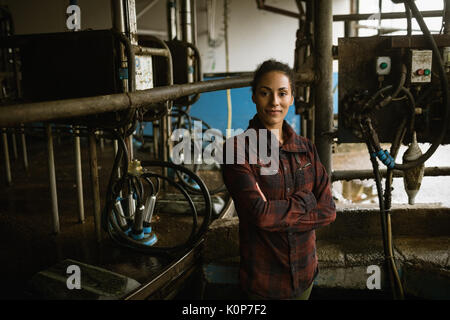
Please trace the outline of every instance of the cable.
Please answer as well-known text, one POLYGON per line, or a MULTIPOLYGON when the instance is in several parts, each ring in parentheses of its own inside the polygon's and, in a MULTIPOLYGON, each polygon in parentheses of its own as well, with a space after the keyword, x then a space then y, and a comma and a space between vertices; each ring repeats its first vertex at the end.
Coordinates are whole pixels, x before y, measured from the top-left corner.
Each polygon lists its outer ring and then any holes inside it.
POLYGON ((411 11, 407 2, 404 2, 405 11, 407 18, 407 35, 409 38, 412 34, 412 18, 411 11))

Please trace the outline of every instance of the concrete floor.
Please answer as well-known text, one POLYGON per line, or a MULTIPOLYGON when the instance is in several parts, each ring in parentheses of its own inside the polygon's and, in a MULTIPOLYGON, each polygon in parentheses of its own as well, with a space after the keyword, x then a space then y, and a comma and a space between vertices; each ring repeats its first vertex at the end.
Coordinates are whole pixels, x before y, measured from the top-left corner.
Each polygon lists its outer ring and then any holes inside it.
MULTIPOLYGON (((29 162, 29 169, 25 172, 19 152, 19 158, 11 161, 13 184, 6 188, 5 174, 1 175, 0 207, 0 269, 3 289, 0 293, 0 299, 29 298, 28 285, 33 275, 40 271, 44 270, 65 259, 72 259, 107 269, 143 283, 155 277, 174 258, 141 254, 119 246, 115 243, 103 232, 101 244, 97 243, 95 235, 92 194, 90 183, 89 156, 87 140, 81 139, 82 155, 85 219, 84 223, 80 223, 77 208, 73 145, 71 137, 54 138, 55 159, 60 227, 60 234, 53 234, 51 206, 47 164, 47 154, 46 143, 41 134, 34 137, 28 136, 27 142, 29 162)), ((171 222, 169 218, 159 219, 158 245, 172 245, 180 243, 188 233, 189 226, 171 222), (170 229, 174 229, 170 237, 162 237, 161 234, 170 234, 170 229)), ((98 143, 98 156, 101 208, 103 208, 107 184, 111 171, 113 160, 113 148, 112 143, 105 142, 103 151, 98 143)))
MULTIPOLYGON (((0 299, 23 298, 29 297, 25 291, 32 276, 64 259, 72 259, 102 267, 136 280, 141 283, 155 276, 169 263, 169 259, 136 253, 118 246, 105 235, 100 245, 95 240, 92 194, 89 177, 89 158, 87 141, 82 139, 82 155, 86 221, 80 224, 77 211, 73 145, 70 137, 55 138, 55 160, 58 191, 58 202, 61 232, 57 235, 52 234, 51 205, 48 179, 46 143, 42 134, 28 137, 27 143, 30 168, 25 172, 22 163, 19 144, 19 158, 12 161, 13 184, 7 188, 4 173, 0 175, 1 192, 0 197, 0 246, 0 269, 3 284, 0 299)), ((407 205, 400 205, 407 195, 394 183, 394 202, 402 212, 393 216, 399 255, 415 261, 420 264, 440 257, 442 265, 438 268, 448 270, 449 232, 448 211, 444 210, 450 198, 449 190, 450 180, 446 177, 438 177, 439 182, 431 182, 432 189, 425 183, 417 198, 419 202, 439 202, 445 206, 440 214, 432 210, 418 211, 407 205), (415 237, 409 237, 414 229, 415 237), (411 250, 415 247, 421 250, 411 250), (396 192, 402 196, 397 197, 396 192)), ((357 209, 349 200, 338 203, 343 213, 333 227, 317 235, 325 252, 322 257, 335 267, 341 263, 344 270, 349 262, 358 260, 370 251, 361 249, 359 256, 349 254, 348 243, 353 243, 358 239, 379 239, 379 222, 376 201, 359 202, 357 209), (336 235, 345 233, 354 235, 354 239, 336 242, 336 235), (341 261, 340 255, 347 258, 341 261), (351 225, 351 233, 347 228, 351 225), (339 246, 341 251, 336 251, 339 246)), ((370 163, 364 148, 359 147, 353 150, 338 150, 333 156, 334 169, 361 168, 370 168, 370 163)), ((103 150, 98 146, 99 169, 102 206, 113 159, 112 143, 106 143, 103 150)), ((164 235, 172 234, 172 238, 158 235, 163 245, 166 239, 174 239, 182 234, 178 224, 163 219, 159 229, 164 235)), ((444 145, 430 161, 429 165, 446 165, 450 148, 444 145)), ((215 253, 226 252, 229 257, 238 244, 235 239, 229 239, 214 247, 215 253)), ((323 293, 333 291, 332 287, 323 284, 328 281, 325 277, 321 286, 316 289, 316 297, 320 296, 319 291, 323 293)), ((0 155, 1 167, 3 171, 3 155, 0 155)), ((334 184, 333 189, 338 192, 340 188, 334 184)), ((348 290, 356 289, 346 284, 348 290)))

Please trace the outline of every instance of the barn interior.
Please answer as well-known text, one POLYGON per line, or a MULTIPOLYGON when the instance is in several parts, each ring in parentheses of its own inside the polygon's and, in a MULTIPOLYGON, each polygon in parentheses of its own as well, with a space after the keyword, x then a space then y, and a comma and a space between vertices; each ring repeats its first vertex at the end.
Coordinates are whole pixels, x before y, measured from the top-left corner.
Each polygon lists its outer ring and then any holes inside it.
POLYGON ((0 125, 2 138, 0 156, 0 266, 3 288, 0 299, 61 300, 209 300, 246 299, 239 287, 239 220, 232 200, 222 180, 220 149, 224 140, 245 130, 256 111, 250 89, 254 69, 269 57, 288 63, 295 71, 295 100, 285 119, 297 133, 313 141, 328 175, 337 209, 337 221, 316 231, 319 269, 310 300, 450 300, 450 160, 449 103, 450 41, 450 1, 403 0, 242 0, 80 0, 60 1, 0 0, 0 125))

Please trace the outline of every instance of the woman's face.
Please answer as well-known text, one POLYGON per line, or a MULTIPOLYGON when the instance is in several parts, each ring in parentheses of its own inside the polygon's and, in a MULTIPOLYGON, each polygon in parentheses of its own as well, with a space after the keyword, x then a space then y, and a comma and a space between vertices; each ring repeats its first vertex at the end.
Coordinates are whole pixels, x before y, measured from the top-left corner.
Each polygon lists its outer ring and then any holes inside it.
POLYGON ((294 100, 290 83, 288 76, 279 71, 271 71, 262 76, 256 86, 254 94, 252 95, 252 99, 255 104, 259 118, 268 129, 277 129, 281 130, 284 119, 288 111, 294 100))

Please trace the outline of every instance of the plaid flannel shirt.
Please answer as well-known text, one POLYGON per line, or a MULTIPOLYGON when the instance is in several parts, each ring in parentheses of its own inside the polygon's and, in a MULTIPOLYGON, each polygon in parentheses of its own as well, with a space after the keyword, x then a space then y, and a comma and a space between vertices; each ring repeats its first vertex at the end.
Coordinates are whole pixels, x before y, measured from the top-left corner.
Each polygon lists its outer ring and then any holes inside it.
MULTIPOLYGON (((260 175, 262 164, 249 162, 249 148, 245 148, 245 164, 226 164, 227 145, 231 143, 234 147, 234 159, 237 159, 239 144, 236 136, 227 139, 223 151, 223 176, 225 184, 234 202, 239 219, 240 257, 240 282, 243 290, 266 298, 277 299, 288 299, 297 297, 310 286, 318 272, 318 260, 316 254, 315 228, 327 225, 334 221, 336 216, 335 204, 331 194, 329 177, 319 159, 315 146, 308 140, 300 136, 284 121, 283 126, 284 144, 279 147, 279 161, 278 172, 273 175, 260 175), (261 196, 256 184, 259 186, 266 199, 261 196)), ((259 138, 258 129, 266 129, 256 114, 249 124, 249 128, 255 129, 259 138)), ((267 129, 268 135, 273 134, 267 129)))

